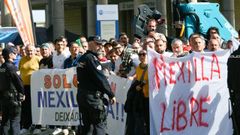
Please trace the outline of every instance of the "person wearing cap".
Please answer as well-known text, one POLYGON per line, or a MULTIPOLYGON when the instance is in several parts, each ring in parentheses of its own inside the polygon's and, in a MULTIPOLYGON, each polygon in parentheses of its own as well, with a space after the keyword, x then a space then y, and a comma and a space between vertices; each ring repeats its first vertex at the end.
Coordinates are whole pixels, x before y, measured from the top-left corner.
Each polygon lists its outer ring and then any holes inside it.
POLYGON ((53 68, 53 64, 52 59, 51 49, 49 43, 43 43, 40 47, 40 52, 43 58, 40 60, 39 65, 39 69, 49 69, 53 68))
POLYGON ((106 124, 107 114, 106 106, 108 105, 108 101, 102 96, 105 94, 110 98, 109 102, 112 104, 116 102, 116 99, 114 94, 111 90, 111 88, 107 79, 103 72, 102 67, 97 57, 97 53, 100 49, 100 47, 102 44, 101 38, 98 36, 92 36, 88 38, 89 45, 89 49, 79 60, 79 62, 77 68, 77 75, 78 85, 77 100, 79 108, 80 116, 80 129, 79 134, 87 135, 88 134, 105 135, 106 124))
POLYGON ((2 116, 1 127, 0 134, 8 135, 10 131, 12 135, 19 135, 20 133, 20 126, 21 106, 21 101, 23 101, 25 97, 24 96, 24 87, 22 81, 20 77, 17 73, 17 69, 15 65, 13 63, 14 59, 16 59, 17 52, 16 48, 12 47, 8 47, 4 49, 3 48, 2 55, 6 61, 1 65, 0 70, 0 82, 1 96, 2 116))

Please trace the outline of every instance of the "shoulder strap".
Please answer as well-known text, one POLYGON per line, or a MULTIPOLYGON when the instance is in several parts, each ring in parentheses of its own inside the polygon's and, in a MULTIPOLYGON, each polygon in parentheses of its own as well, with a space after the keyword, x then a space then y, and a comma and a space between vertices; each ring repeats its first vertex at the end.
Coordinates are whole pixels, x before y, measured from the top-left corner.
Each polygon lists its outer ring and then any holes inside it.
POLYGON ((144 80, 144 76, 148 68, 148 64, 144 69, 144 70, 140 79, 140 81, 143 81, 144 80))

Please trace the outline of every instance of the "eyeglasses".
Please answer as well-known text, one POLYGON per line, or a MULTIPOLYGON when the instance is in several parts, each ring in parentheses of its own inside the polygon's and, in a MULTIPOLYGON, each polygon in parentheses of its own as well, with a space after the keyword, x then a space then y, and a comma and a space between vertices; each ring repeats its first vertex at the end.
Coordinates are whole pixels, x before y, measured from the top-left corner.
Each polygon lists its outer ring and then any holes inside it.
POLYGON ((146 53, 140 53, 137 55, 142 56, 146 56, 146 53))

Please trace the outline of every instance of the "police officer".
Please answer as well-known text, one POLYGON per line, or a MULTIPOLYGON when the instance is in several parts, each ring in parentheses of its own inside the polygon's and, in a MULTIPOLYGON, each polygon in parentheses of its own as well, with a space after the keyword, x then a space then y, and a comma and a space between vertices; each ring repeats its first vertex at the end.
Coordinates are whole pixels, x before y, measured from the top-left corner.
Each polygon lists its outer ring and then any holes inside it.
POLYGON ((89 49, 79 60, 78 66, 77 69, 77 78, 79 83, 78 85, 77 102, 78 100, 79 109, 80 115, 81 113, 80 120, 81 134, 86 135, 105 135, 106 121, 107 113, 106 106, 108 105, 108 101, 105 99, 103 95, 106 94, 109 98, 110 103, 113 104, 116 102, 116 99, 113 92, 112 92, 109 84, 106 78, 103 73, 102 67, 97 57, 97 53, 100 49, 102 44, 102 39, 98 36, 92 36, 88 38, 89 44, 89 49))
POLYGON ((231 55, 228 60, 228 86, 230 94, 230 97, 232 105, 233 110, 232 113, 232 117, 234 129, 234 135, 240 135, 240 82, 239 84, 240 76, 240 48, 239 46, 238 50, 234 51, 231 55))
POLYGON ((13 63, 14 59, 16 59, 17 53, 17 52, 16 48, 12 47, 8 47, 4 49, 3 48, 2 55, 5 60, 5 62, 0 68, 1 79, 0 86, 2 90, 1 91, 2 112, 1 133, 2 134, 7 135, 11 134, 12 135, 19 135, 20 133, 20 122, 21 104, 21 100, 24 100, 24 89, 21 78, 20 77, 17 73, 17 69, 13 63))

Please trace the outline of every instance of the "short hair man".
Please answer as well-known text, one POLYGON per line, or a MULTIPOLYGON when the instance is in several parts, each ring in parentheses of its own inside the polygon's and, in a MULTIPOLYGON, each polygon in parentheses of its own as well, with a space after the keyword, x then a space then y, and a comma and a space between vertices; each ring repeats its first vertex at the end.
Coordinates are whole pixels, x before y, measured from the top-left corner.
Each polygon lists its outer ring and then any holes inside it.
POLYGON ((208 43, 208 46, 207 47, 209 51, 215 51, 222 50, 220 46, 220 41, 217 39, 210 39, 208 43))
POLYGON ((77 99, 79 107, 79 111, 82 115, 80 121, 84 124, 79 126, 81 126, 82 133, 80 133, 84 135, 89 134, 105 135, 105 125, 107 117, 106 115, 107 111, 105 107, 105 106, 109 104, 107 102, 102 95, 107 94, 110 100, 111 105, 112 104, 116 102, 116 99, 113 93, 105 75, 104 75, 102 67, 97 57, 97 53, 100 49, 101 44, 102 46, 101 38, 98 36, 90 36, 88 42, 89 40, 89 49, 79 60, 79 62, 77 68, 77 79, 79 83, 78 86, 77 99))
POLYGON ((200 35, 197 35, 195 36, 190 39, 191 43, 190 46, 191 44, 192 51, 199 52, 204 52, 205 46, 206 46, 205 43, 206 45, 204 37, 200 35))
POLYGON ((69 49, 71 54, 66 60, 65 58, 64 65, 64 69, 73 67, 77 66, 78 61, 81 56, 79 53, 79 49, 80 49, 78 44, 76 42, 72 42, 70 43, 70 47, 69 49))
POLYGON ((177 38, 173 39, 173 40, 171 44, 172 49, 173 53, 173 57, 181 57, 183 54, 183 43, 180 39, 177 38))

